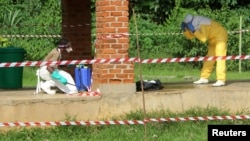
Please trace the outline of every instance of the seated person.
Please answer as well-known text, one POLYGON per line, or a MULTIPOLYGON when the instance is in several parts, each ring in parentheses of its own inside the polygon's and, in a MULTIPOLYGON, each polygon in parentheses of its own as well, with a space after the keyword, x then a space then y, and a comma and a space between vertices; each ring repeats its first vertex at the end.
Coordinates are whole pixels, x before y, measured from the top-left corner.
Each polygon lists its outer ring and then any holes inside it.
MULTIPOLYGON (((75 85, 75 83, 71 75, 65 71, 63 70, 58 69, 58 66, 56 65, 47 65, 45 66, 41 66, 39 70, 39 74, 40 78, 44 81, 41 81, 40 86, 41 89, 48 94, 55 94, 56 92, 55 90, 51 90, 51 87, 56 87, 67 94, 79 93, 75 85)), ((65 39, 60 39, 57 44, 57 47, 50 51, 48 55, 45 57, 43 61, 60 61, 62 56, 61 53, 63 51, 67 51, 68 53, 72 51, 71 44, 69 40, 65 39)))

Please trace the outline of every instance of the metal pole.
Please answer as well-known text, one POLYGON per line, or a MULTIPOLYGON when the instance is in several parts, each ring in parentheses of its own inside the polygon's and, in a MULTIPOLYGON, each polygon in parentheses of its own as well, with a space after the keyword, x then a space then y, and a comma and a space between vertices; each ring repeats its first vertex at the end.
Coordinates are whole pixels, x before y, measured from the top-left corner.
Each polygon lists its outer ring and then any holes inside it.
MULTIPOLYGON (((132 9, 133 11, 134 22, 136 33, 136 37, 137 53, 139 60, 140 58, 139 63, 139 72, 140 76, 141 88, 142 93, 143 105, 144 119, 148 119, 146 117, 146 108, 145 104, 144 89, 142 76, 141 63, 140 48, 139 43, 138 28, 136 17, 136 15, 134 11, 134 9, 132 9)), ((147 141, 147 131, 146 124, 147 124, 145 121, 144 128, 144 141, 147 141)))
MULTIPOLYGON (((240 32, 239 33, 239 54, 241 57, 242 51, 242 16, 240 16, 240 23, 239 28, 240 32)), ((241 61, 239 58, 239 73, 241 73, 241 61)))

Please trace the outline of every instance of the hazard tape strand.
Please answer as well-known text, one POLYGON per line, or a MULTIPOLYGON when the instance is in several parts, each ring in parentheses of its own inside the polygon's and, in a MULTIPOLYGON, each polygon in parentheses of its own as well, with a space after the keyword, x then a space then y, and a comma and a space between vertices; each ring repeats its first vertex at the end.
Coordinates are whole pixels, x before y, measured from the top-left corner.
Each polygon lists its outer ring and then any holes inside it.
POLYGON ((35 61, 15 62, 4 62, 0 63, 0 68, 3 67, 20 67, 35 66, 54 65, 65 65, 84 64, 104 63, 124 62, 128 62, 145 63, 149 64, 150 63, 163 63, 182 62, 192 62, 203 61, 222 60, 242 60, 249 59, 250 57, 250 55, 239 55, 235 56, 214 56, 206 57, 194 57, 174 58, 166 58, 150 59, 130 58, 124 58, 106 59, 102 59, 82 60, 73 60, 53 61, 35 61))
POLYGON ((139 125, 151 122, 172 122, 191 121, 206 121, 225 120, 243 120, 250 119, 250 115, 235 115, 233 116, 213 116, 187 117, 167 118, 151 118, 143 120, 129 120, 117 121, 119 120, 107 121, 70 121, 62 122, 64 121, 48 122, 12 122, 6 123, 8 122, 2 123, 0 123, 0 127, 15 127, 22 126, 20 127, 33 126, 65 126, 84 125, 136 125, 140 124, 139 125))
POLYGON ((77 94, 66 94, 69 96, 89 96, 92 97, 90 96, 96 97, 100 97, 101 95, 100 90, 98 89, 94 91, 93 92, 90 88, 88 91, 84 92, 80 92, 77 94))
MULTIPOLYGON (((44 34, 45 35, 37 35, 39 34, 33 35, 26 35, 22 34, 10 35, 6 35, 2 34, 4 35, 0 35, 1 36, 5 38, 60 38, 63 36, 61 35, 52 34, 48 35, 44 34)), ((103 35, 95 38, 103 40, 104 39, 108 39, 119 38, 123 37, 134 36, 138 34, 121 33, 117 33, 119 34, 105 35, 103 35)), ((137 35, 142 36, 156 36, 173 35, 181 35, 184 33, 180 32, 168 32, 166 33, 142 33, 137 35)), ((228 34, 243 33, 245 33, 250 32, 250 30, 246 29, 244 29, 242 30, 232 31, 228 31, 228 34)), ((77 26, 71 25, 65 25, 62 27, 75 27, 77 26)), ((96 34, 92 34, 91 36, 96 36, 96 34)), ((79 26, 84 26, 82 25, 76 25, 79 26)))

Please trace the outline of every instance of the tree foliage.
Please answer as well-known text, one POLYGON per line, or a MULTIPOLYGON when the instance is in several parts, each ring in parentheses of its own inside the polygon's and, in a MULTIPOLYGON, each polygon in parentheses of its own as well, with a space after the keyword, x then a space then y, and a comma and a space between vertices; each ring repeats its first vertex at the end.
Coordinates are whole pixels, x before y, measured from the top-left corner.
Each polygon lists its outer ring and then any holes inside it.
MULTIPOLYGON (((196 15, 202 15, 207 16, 217 21, 223 25, 229 32, 228 51, 228 55, 235 55, 239 54, 239 33, 233 31, 239 31, 239 17, 242 16, 243 18, 242 29, 249 29, 249 10, 250 2, 242 0, 224 0, 220 1, 212 0, 191 0, 187 1, 179 0, 171 0, 167 1, 161 0, 154 1, 132 0, 130 3, 130 9, 133 8, 137 17, 138 30, 140 34, 155 33, 155 36, 139 36, 140 48, 142 58, 155 58, 178 57, 186 57, 205 56, 207 51, 207 42, 205 45, 197 40, 187 40, 181 33, 180 28, 180 24, 187 13, 190 13, 196 15), (167 33, 163 36, 157 36, 156 37, 157 33, 167 33), (158 15, 164 15, 164 21, 162 18, 158 18, 158 15), (163 8, 157 9, 160 4, 163 8), (142 2, 143 6, 139 6, 142 2), (166 34, 168 33, 174 33, 172 34, 166 34), (172 5, 169 7, 167 6, 172 5)), ((248 46, 250 40, 248 31, 243 34, 242 50, 243 54, 250 54, 248 46)), ((130 41, 130 55, 136 55, 136 39, 132 36, 130 41)), ((228 70, 238 70, 238 61, 228 61, 228 70)), ((135 34, 135 29, 133 18, 131 17, 130 25, 131 33, 135 34)), ((242 66, 245 71, 249 68, 248 61, 244 61, 242 66)), ((198 67, 201 67, 201 62, 193 63, 191 65, 198 67)), ((131 11, 130 16, 134 15, 131 11)))
MULTIPOLYGON (((243 17, 242 29, 249 29, 250 25, 250 17, 249 15, 250 1, 242 0, 185 0, 129 0, 130 35, 130 44, 129 55, 132 57, 136 56, 137 46, 137 40, 135 35, 139 33, 139 43, 141 55, 144 58, 184 57, 205 56, 207 44, 203 44, 196 40, 189 40, 185 39, 180 30, 180 24, 187 13, 198 14, 207 16, 221 23, 229 32, 228 51, 228 55, 237 55, 239 52, 239 33, 231 31, 239 31, 239 16, 243 17), (134 16, 136 16, 138 28, 138 33, 136 33, 134 16), (133 10, 135 11, 135 15, 133 14, 133 10)), ((61 0, 0 0, 0 35, 61 35, 61 0)), ((10 40, 13 45, 23 47, 27 52, 27 60, 40 60, 52 49, 57 38, 11 38, 10 40)), ((244 32, 242 40, 242 50, 243 54, 249 54, 250 50, 248 46, 250 39, 248 32, 244 32)), ((93 36, 95 33, 95 4, 96 0, 91 0, 92 28, 93 36)), ((230 61, 228 64, 228 70, 234 70, 238 68, 237 61, 230 61)), ((246 71, 249 68, 248 61, 244 61, 243 67, 246 71)), ((200 66, 201 63, 192 63, 193 67, 200 66)), ((92 40, 95 40, 94 35, 92 40)))
POLYGON ((164 23, 166 19, 170 18, 172 15, 172 11, 177 8, 182 8, 197 11, 195 10, 204 9, 219 10, 224 8, 227 7, 231 9, 232 10, 239 9, 243 7, 248 8, 250 7, 250 1, 240 0, 219 0, 221 1, 215 0, 130 0, 129 3, 130 3, 129 7, 130 11, 130 16, 134 15, 133 14, 132 9, 134 9, 137 13, 139 17, 146 20, 150 20, 154 22, 159 24, 163 24, 164 23))
MULTIPOLYGON (((60 0, 0 0, 0 21, 1 35, 54 35, 61 34, 61 13, 60 0)), ((25 59, 32 60, 41 60, 53 47, 54 49, 54 44, 57 39, 51 38, 11 38, 10 41, 13 46, 19 46, 24 48, 27 52, 27 58, 25 59)))

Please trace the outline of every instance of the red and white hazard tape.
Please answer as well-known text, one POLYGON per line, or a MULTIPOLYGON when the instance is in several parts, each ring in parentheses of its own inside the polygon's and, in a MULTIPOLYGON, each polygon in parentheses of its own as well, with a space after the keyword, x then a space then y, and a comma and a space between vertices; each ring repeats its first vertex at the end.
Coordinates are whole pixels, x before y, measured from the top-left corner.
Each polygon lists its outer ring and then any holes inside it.
POLYGON ((219 56, 201 57, 196 57, 176 58, 168 58, 148 59, 144 59, 140 60, 139 58, 127 58, 107 59, 103 59, 83 60, 74 60, 54 61, 43 61, 45 62, 40 61, 36 61, 16 62, 4 62, 0 63, 0 67, 15 67, 34 66, 53 65, 61 65, 86 64, 103 63, 122 62, 131 62, 150 63, 162 63, 181 62, 192 62, 203 61, 222 60, 241 60, 250 59, 250 55, 239 55, 237 56, 222 56, 224 57, 219 56))
POLYGON ((61 121, 55 122, 16 122, 4 123, 0 123, 0 127, 14 127, 23 126, 21 127, 30 126, 62 126, 85 125, 132 125, 143 124, 151 122, 170 122, 189 121, 200 121, 219 120, 241 120, 250 119, 250 115, 236 115, 234 116, 212 116, 194 117, 186 117, 168 118, 151 118, 144 120, 132 120, 116 121, 118 120, 110 121, 77 121, 59 122, 61 121))
POLYGON ((1 37, 8 38, 59 38, 63 36, 59 35, 20 35, 16 34, 18 35, 0 35, 1 37))
POLYGON ((221 60, 238 60, 249 59, 250 57, 250 55, 239 55, 237 56, 213 56, 207 57, 209 56, 203 57, 193 57, 177 58, 167 58, 151 59, 147 59, 141 60, 141 63, 163 63, 180 62, 191 62, 204 61, 221 60))
POLYGON ((126 37, 130 35, 131 34, 126 33, 122 33, 120 34, 116 34, 108 35, 97 37, 97 39, 112 39, 117 38, 126 37))
MULTIPOLYGON (((55 28, 53 27, 58 27, 58 25, 54 24, 47 25, 43 24, 20 24, 13 26, 8 25, 4 24, 2 24, 1 26, 0 24, 0 28, 5 28, 5 27, 9 28, 24 27, 50 27, 55 28)), ((63 27, 78 27, 89 26, 92 24, 77 24, 73 25, 60 25, 63 27)))
POLYGON ((32 66, 36 66, 53 65, 63 65, 82 64, 86 64, 103 63, 120 62, 133 62, 138 59, 136 58, 120 58, 116 59, 101 59, 85 60, 72 60, 56 61, 43 61, 45 62, 39 61, 33 61, 17 62, 6 62, 0 63, 0 67, 15 67, 32 66))
POLYGON ((88 90, 87 92, 81 92, 77 94, 66 94, 69 96, 95 96, 93 97, 97 96, 101 96, 100 90, 98 89, 95 91, 88 90))
POLYGON ((86 92, 88 93, 80 92, 82 93, 74 94, 66 94, 69 96, 84 96, 97 97, 102 95, 100 94, 99 94, 92 92, 94 93, 90 93, 86 92))
MULTIPOLYGON (((14 35, 0 35, 1 36, 5 38, 59 38, 62 36, 60 35, 23 35, 18 34, 14 35)), ((180 32, 169 32, 167 33, 142 33, 137 35, 142 36, 156 36, 173 35, 180 35, 184 33, 180 32)), ((119 34, 109 35, 97 37, 95 38, 100 39, 106 39, 117 38, 129 36, 136 35, 138 34, 121 33, 119 34)), ((227 32, 230 34, 239 33, 250 32, 250 30, 246 29, 242 29, 244 30, 230 31, 227 32)), ((76 27, 85 26, 89 26, 88 24, 84 25, 79 24, 77 25, 63 25, 63 27, 76 27)), ((95 36, 95 34, 91 35, 94 36, 95 36)))

